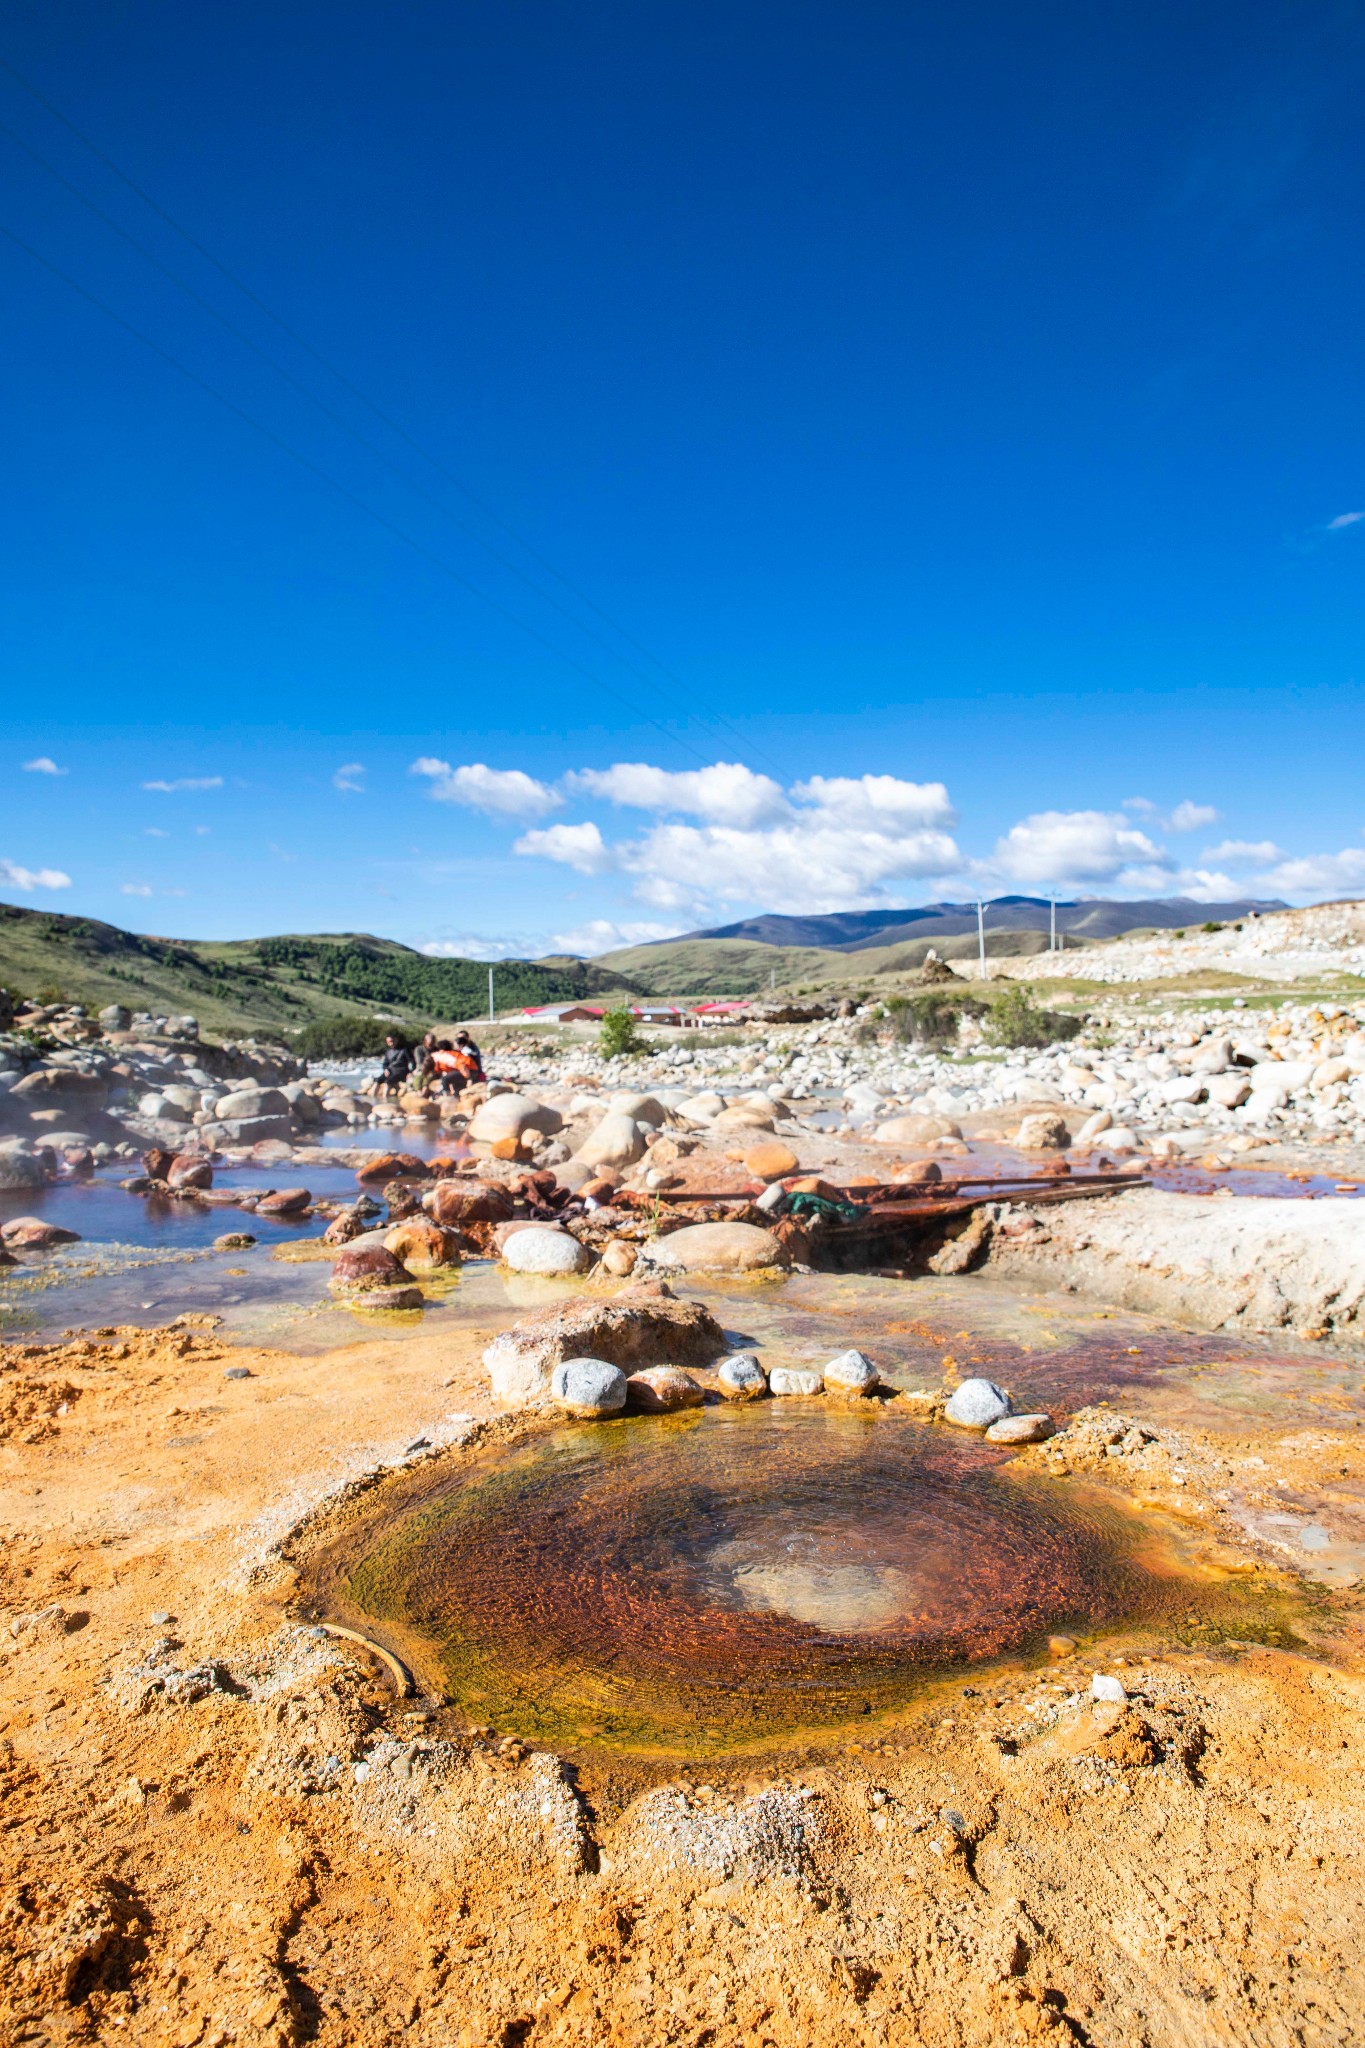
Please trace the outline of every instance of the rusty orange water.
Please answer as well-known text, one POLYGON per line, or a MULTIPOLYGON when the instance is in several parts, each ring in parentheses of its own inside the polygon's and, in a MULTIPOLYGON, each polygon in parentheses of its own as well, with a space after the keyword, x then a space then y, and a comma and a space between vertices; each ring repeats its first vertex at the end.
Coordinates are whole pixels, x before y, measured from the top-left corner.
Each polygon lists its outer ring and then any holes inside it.
POLYGON ((399 1630, 438 1656, 447 1689, 470 1717, 546 1741, 700 1753, 771 1741, 892 1711, 930 1678, 1039 1648, 1052 1630, 1097 1631, 1139 1616, 1188 1611, 1209 1589, 1180 1571, 1140 1522, 1099 1490, 1022 1474, 1006 1454, 908 1419, 867 1412, 801 1411, 775 1403, 556 1431, 474 1465, 376 1537, 348 1578, 349 1611, 399 1630))

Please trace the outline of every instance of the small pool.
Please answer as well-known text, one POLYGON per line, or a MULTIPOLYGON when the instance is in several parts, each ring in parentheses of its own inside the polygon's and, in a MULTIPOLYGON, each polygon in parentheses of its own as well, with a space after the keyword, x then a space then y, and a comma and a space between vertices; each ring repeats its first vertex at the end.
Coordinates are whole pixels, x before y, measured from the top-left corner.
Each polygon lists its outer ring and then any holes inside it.
POLYGON ((873 1407, 797 1412, 777 1402, 555 1431, 466 1465, 329 1563, 323 1598, 346 1619, 378 1628, 473 1719, 554 1744, 702 1755, 790 1741, 897 1711, 931 1680, 1043 1652, 1050 1631, 1094 1635, 1125 1624, 1237 1614, 1237 1631, 1252 1631, 1244 1588, 1181 1562, 1172 1535, 1096 1487, 1057 1482, 982 1444, 873 1407))

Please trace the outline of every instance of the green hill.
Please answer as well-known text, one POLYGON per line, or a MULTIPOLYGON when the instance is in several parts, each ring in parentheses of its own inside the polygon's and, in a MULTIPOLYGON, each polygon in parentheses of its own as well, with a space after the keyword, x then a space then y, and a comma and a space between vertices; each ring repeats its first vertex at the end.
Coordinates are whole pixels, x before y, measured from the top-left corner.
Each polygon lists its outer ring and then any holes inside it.
MULTIPOLYGON (((368 934, 287 935, 246 941, 189 941, 135 934, 100 921, 0 904, 0 986, 24 996, 195 1015, 208 1035, 280 1035, 324 1019, 370 1019, 379 1010, 414 1027, 478 1015, 487 1010, 488 964, 434 957, 368 934)), ((498 1009, 589 997, 624 986, 621 972, 577 959, 546 962, 505 961, 494 967, 498 1009)))

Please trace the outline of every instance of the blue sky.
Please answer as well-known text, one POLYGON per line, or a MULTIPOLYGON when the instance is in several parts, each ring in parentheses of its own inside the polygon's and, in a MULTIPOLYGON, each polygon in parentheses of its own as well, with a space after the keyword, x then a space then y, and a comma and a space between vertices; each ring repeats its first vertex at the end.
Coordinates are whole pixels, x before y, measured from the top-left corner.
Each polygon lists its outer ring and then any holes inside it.
POLYGON ((3 497, 7 757, 0 765, 0 896, 188 937, 352 928, 487 955, 659 935, 760 910, 842 908, 1001 892, 1365 894, 1360 698, 1365 597, 1365 268, 1360 261, 1365 10, 1359 5, 775 5, 217 5, 56 3, 12 20, 1 93, 0 372, 8 402, 3 497))

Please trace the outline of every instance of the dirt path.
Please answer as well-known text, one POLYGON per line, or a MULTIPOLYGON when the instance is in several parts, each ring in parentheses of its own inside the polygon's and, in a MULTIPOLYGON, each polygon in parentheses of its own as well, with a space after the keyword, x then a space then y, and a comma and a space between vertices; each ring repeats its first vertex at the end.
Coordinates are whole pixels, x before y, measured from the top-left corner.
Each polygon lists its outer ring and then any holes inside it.
MULTIPOLYGON (((692 1772, 567 1765, 395 1694, 382 1667, 316 1628, 275 1545, 318 1502, 384 1465, 442 1455, 497 1419, 477 1366, 480 1332, 298 1357, 221 1346, 208 1331, 172 1330, 0 1353, 0 1918, 0 2039, 17 2044, 126 2039, 152 2044, 621 2043, 733 2044, 1091 2042, 1111 2048, 1344 2043, 1359 2038, 1365 2001, 1357 1928, 1365 1865, 1365 1694, 1353 1593, 1324 1606, 1296 1649, 1109 1642, 1100 1655, 941 1689, 891 1728, 812 1756, 692 1772), (1118 1674, 1130 1703, 1091 1709, 1089 1671, 1118 1674)), ((1289 1445, 1257 1440, 1279 1477, 1354 1490, 1356 1441, 1324 1432, 1289 1445)), ((1194 1454, 1184 1504, 1191 1518, 1213 1509, 1194 1454)))

